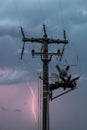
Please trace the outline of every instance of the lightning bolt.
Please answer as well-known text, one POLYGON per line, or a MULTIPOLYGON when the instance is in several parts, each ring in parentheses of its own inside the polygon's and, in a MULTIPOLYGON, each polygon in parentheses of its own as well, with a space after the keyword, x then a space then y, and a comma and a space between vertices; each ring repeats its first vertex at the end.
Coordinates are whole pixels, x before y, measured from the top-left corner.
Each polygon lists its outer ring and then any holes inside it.
POLYGON ((32 96, 32 112, 34 116, 35 121, 37 121, 36 117, 35 108, 35 96, 32 88, 30 87, 28 88, 30 89, 32 96))

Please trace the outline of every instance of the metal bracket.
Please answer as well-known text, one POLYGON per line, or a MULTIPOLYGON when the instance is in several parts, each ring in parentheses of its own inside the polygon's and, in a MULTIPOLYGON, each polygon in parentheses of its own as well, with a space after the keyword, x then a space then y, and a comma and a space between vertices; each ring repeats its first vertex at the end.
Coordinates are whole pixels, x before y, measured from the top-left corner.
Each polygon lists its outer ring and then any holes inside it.
POLYGON ((74 87, 74 89, 70 89, 56 96, 51 98, 51 101, 55 99, 64 95, 70 92, 75 89, 74 87))

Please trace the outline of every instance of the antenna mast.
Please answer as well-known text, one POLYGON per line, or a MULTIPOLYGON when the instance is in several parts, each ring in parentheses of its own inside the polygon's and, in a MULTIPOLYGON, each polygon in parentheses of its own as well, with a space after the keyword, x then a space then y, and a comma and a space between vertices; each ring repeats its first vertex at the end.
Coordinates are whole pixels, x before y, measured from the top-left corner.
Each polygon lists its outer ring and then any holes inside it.
POLYGON ((50 94, 49 75, 49 64, 51 60, 53 55, 62 56, 62 51, 61 53, 59 49, 56 53, 50 53, 48 49, 48 45, 51 44, 61 44, 65 45, 68 44, 68 40, 66 40, 66 37, 64 40, 56 39, 48 38, 47 32, 46 31, 46 27, 44 23, 43 28, 43 37, 41 38, 31 38, 25 37, 24 32, 22 26, 21 28, 21 32, 23 36, 23 37, 22 41, 24 42, 21 55, 21 59, 22 59, 24 51, 24 47, 25 43, 26 42, 41 43, 42 45, 41 51, 39 52, 34 51, 36 50, 32 50, 32 56, 33 56, 37 55, 41 57, 41 61, 43 62, 43 76, 41 78, 43 81, 43 97, 42 102, 43 100, 42 107, 43 105, 42 110, 42 130, 50 130, 49 125, 49 108, 50 94))

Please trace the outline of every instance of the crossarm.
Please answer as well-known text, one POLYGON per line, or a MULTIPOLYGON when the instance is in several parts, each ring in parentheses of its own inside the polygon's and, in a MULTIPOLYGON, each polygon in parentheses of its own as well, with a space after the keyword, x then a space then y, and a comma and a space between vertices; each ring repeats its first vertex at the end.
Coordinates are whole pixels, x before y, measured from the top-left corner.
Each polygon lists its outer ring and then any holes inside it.
POLYGON ((64 40, 56 39, 46 38, 48 37, 44 38, 26 38, 28 37, 24 38, 23 37, 22 41, 27 42, 33 42, 42 43, 47 42, 48 44, 52 44, 53 43, 58 44, 63 43, 64 44, 68 44, 68 40, 64 40))

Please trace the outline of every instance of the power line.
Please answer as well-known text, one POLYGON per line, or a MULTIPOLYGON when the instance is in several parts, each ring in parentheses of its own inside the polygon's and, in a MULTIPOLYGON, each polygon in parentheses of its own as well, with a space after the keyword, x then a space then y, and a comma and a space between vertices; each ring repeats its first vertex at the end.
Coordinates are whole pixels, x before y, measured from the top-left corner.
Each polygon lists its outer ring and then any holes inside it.
POLYGON ((22 27, 22 22, 20 10, 19 11, 18 5, 16 1, 17 0, 12 0, 11 3, 12 1, 12 5, 14 9, 15 17, 17 20, 19 28, 21 25, 22 27))
POLYGON ((39 7, 39 11, 41 20, 42 21, 44 22, 40 24, 45 24, 45 13, 44 9, 42 5, 42 0, 38 0, 39 7), (42 17, 41 18, 41 16, 42 16, 42 17))
POLYGON ((59 0, 60 10, 61 24, 62 22, 63 31, 65 28, 64 18, 64 14, 63 1, 61 0, 59 0))

